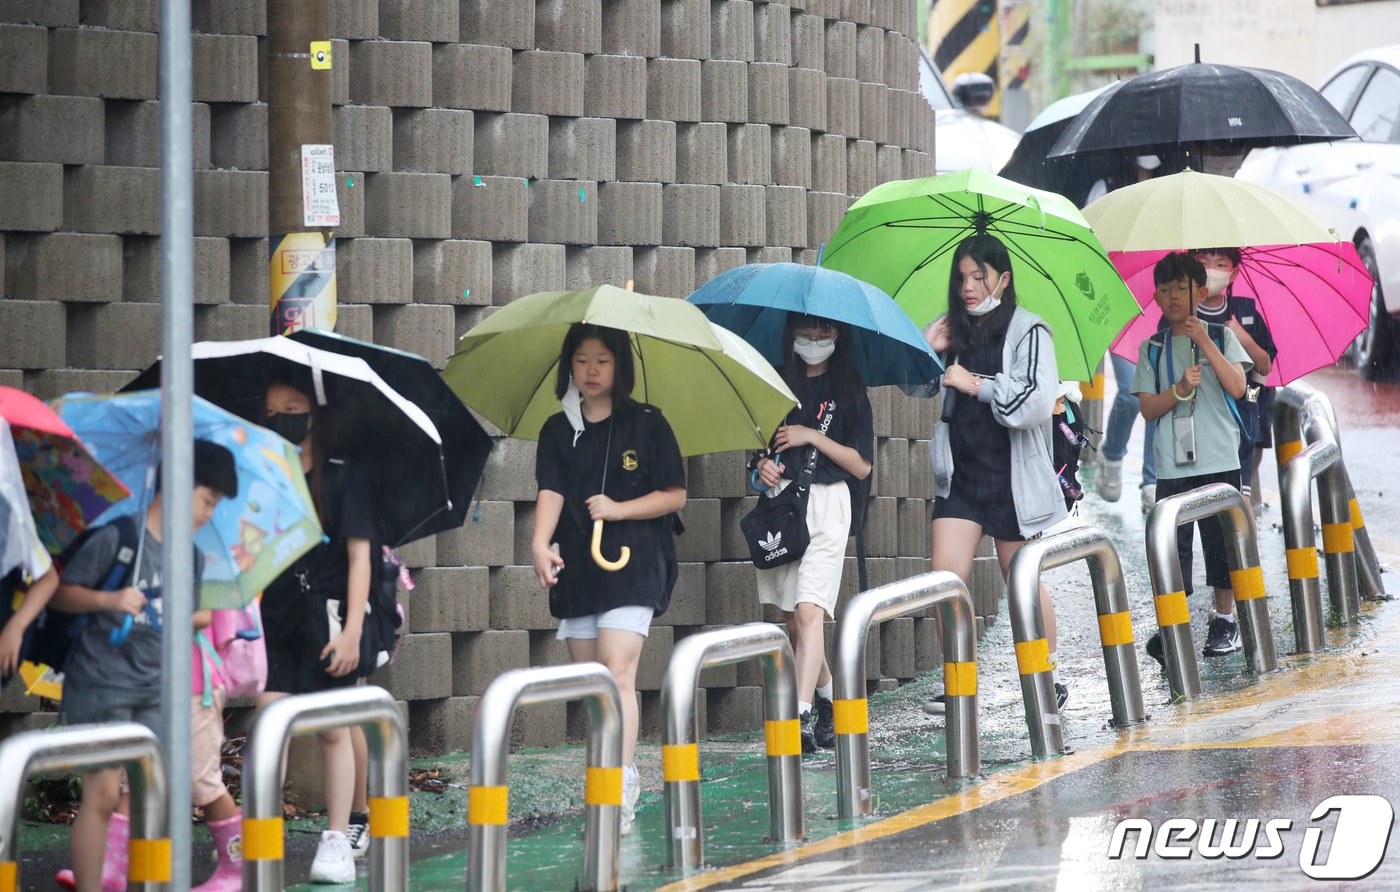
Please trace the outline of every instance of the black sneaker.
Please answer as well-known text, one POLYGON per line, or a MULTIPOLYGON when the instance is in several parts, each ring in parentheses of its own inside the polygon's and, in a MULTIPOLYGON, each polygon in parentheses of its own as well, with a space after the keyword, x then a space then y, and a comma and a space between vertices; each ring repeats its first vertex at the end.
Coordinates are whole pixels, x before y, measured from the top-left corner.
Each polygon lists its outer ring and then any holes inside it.
POLYGON ((817 747, 824 749, 833 749, 835 745, 834 714, 832 701, 819 694, 815 695, 813 707, 815 714, 814 729, 814 740, 817 747))
POLYGON ((1212 619, 1208 627, 1206 642, 1203 649, 1203 655, 1208 657, 1225 655, 1241 650, 1241 640, 1237 622, 1225 620, 1217 616, 1212 619))
POLYGON ((1055 682, 1053 685, 1056 696, 1057 704, 1057 712, 1062 710, 1068 698, 1068 691, 1067 686, 1061 683, 1055 682))
POLYGON ((1165 660, 1161 634, 1160 631, 1153 634, 1148 640, 1145 647, 1147 655, 1155 660, 1165 669, 1165 660))
POLYGON ((946 711, 946 703, 944 694, 939 694, 927 701, 924 706, 925 712, 931 715, 944 715, 946 711))
POLYGON ((799 717, 802 754, 814 754, 818 749, 815 736, 815 720, 810 710, 801 713, 799 717))

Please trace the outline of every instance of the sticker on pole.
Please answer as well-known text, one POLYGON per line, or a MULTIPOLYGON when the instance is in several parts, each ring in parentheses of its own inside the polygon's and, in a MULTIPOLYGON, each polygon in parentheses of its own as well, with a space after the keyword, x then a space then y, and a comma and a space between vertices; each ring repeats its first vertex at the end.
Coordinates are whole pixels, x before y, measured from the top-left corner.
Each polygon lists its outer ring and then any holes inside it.
POLYGON ((303 144, 301 148, 302 162, 302 185, 305 226, 311 228, 329 228, 338 227, 340 223, 335 177, 335 169, 332 145, 321 145, 303 144))
POLYGON ((332 45, 330 41, 311 41, 310 49, 311 66, 313 70, 328 70, 332 68, 332 45))

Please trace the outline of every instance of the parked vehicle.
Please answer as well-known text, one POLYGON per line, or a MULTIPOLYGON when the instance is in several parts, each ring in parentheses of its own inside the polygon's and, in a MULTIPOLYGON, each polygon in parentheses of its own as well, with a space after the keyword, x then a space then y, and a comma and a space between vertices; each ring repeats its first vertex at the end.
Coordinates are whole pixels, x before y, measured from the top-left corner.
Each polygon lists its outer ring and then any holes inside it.
POLYGON ((1374 280, 1369 324, 1354 346, 1356 364, 1363 377, 1373 380, 1387 376, 1400 365, 1400 48, 1400 44, 1360 51, 1329 74, 1318 90, 1346 117, 1360 136, 1357 140, 1254 150, 1235 176, 1272 187, 1305 203, 1344 238, 1351 239, 1374 280))
MULTIPOLYGON (((990 119, 984 118, 964 106, 978 102, 982 85, 972 78, 956 92, 950 92, 925 50, 920 49, 920 91, 936 113, 935 134, 936 144, 934 153, 936 172, 942 174, 975 167, 996 173, 1005 166, 1020 139, 1020 134, 990 119)), ((990 79, 986 79, 986 87, 994 89, 990 79)))

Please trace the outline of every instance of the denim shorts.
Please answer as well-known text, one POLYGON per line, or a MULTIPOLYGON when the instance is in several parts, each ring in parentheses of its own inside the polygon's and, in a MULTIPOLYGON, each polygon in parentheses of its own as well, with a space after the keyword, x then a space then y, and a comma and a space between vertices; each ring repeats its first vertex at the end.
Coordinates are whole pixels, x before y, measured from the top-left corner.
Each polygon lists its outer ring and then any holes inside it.
POLYGON ((65 685, 62 703, 62 721, 66 725, 127 721, 140 723, 158 734, 162 733, 162 724, 159 692, 145 692, 111 688, 95 688, 86 690, 65 685))
POLYGON ((634 632, 644 637, 648 637, 650 624, 655 610, 649 607, 628 606, 613 609, 599 614, 560 620, 557 636, 557 640, 576 639, 597 639, 599 628, 624 630, 634 632))

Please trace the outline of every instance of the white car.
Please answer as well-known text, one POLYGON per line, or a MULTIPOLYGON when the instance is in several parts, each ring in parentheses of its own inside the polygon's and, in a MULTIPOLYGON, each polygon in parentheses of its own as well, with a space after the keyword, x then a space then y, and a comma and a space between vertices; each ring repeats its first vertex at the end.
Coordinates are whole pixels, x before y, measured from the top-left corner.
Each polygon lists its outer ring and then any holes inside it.
POLYGON ((935 164, 938 175, 974 167, 997 173, 1005 166, 1020 139, 1019 133, 992 120, 984 118, 964 108, 948 89, 925 51, 921 47, 920 62, 920 91, 935 113, 935 164))
POLYGON ((1345 238, 1352 240, 1374 280, 1369 325, 1356 343, 1356 364, 1362 375, 1371 380, 1383 378, 1400 364, 1400 242, 1400 44, 1359 52, 1325 77, 1319 92, 1349 120, 1361 139, 1254 150, 1235 176, 1268 186, 1302 201, 1345 238))

